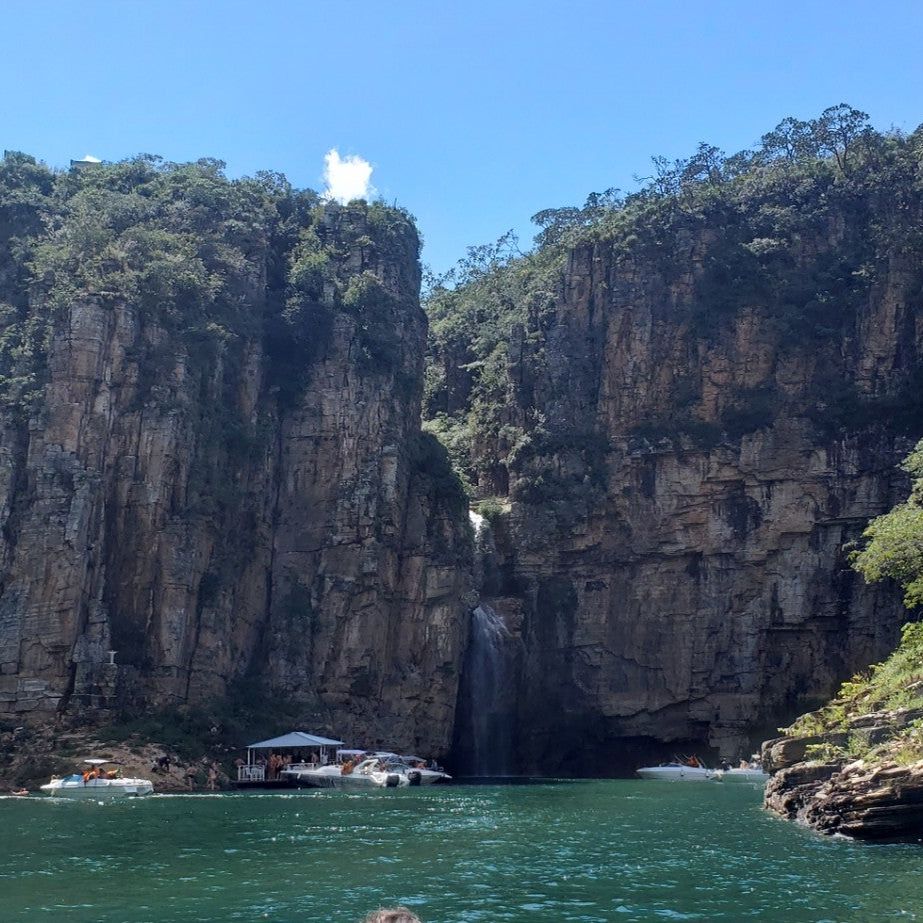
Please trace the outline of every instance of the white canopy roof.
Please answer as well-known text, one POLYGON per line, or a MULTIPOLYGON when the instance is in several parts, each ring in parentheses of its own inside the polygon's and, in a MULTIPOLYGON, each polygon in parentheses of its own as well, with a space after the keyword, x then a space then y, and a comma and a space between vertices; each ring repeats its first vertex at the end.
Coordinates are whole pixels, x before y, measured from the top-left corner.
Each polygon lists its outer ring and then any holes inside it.
POLYGON ((293 731, 281 736, 248 745, 248 749, 266 749, 341 746, 344 742, 306 733, 302 731, 293 731))

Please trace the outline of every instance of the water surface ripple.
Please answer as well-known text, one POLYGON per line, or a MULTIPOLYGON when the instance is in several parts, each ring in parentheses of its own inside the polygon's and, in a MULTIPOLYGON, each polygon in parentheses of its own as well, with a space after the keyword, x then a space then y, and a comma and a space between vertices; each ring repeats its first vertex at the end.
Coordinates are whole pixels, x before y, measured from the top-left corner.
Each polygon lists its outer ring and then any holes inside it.
POLYGON ((551 783, 525 786, 454 786, 354 794, 331 792, 287 794, 157 797, 108 805, 0 798, 0 919, 5 923, 65 919, 70 923, 204 923, 246 921, 355 923, 374 907, 401 902, 414 908, 426 923, 492 923, 541 920, 592 923, 673 920, 844 923, 923 919, 923 847, 912 844, 872 846, 821 837, 764 814, 756 788, 621 781, 551 783))

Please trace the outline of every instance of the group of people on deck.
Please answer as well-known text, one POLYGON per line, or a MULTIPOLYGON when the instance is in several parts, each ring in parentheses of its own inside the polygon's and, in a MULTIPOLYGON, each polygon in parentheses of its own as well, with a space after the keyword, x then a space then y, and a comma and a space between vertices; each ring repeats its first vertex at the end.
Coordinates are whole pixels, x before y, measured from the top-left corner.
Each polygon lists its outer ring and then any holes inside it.
POLYGON ((119 768, 117 767, 105 770, 96 764, 83 772, 82 777, 84 784, 96 779, 116 779, 119 775, 119 768))
MULTIPOLYGON (((316 764, 320 761, 318 754, 314 752, 303 754, 299 752, 292 754, 283 754, 272 751, 268 757, 260 756, 255 763, 264 767, 266 780, 278 780, 282 771, 286 770, 294 764, 316 764)), ((237 765, 242 765, 243 761, 239 760, 237 765)))

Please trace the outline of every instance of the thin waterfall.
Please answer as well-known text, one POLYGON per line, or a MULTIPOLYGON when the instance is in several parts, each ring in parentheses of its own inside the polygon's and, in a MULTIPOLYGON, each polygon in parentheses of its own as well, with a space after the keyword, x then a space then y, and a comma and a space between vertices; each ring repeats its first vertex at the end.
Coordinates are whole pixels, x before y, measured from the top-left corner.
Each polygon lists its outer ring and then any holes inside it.
POLYGON ((512 744, 512 734, 508 683, 509 633, 501 617, 488 605, 482 603, 473 610, 467 664, 469 693, 472 766, 476 775, 501 775, 509 772, 512 744))
MULTIPOLYGON (((502 616, 482 597, 478 606, 472 611, 469 640, 460 695, 459 736, 458 742, 460 751, 466 754, 467 772, 473 775, 503 775, 513 770, 513 688, 511 670, 512 639, 502 616)), ((471 510, 470 515, 475 541, 475 577, 477 589, 482 593, 491 582, 490 573, 494 565, 495 546, 490 526, 485 518, 471 510)))
POLYGON ((495 544, 491 527, 486 518, 473 510, 469 510, 469 519, 471 523, 474 536, 474 572, 475 586, 480 593, 484 592, 489 579, 493 556, 495 555, 495 544))

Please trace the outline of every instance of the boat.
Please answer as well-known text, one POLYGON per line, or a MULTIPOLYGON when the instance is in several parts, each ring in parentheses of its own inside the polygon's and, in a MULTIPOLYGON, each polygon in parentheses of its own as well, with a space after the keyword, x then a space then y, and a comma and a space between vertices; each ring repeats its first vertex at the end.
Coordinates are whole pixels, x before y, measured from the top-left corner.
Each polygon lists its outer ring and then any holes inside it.
POLYGON ((280 773, 295 783, 311 787, 353 789, 380 787, 394 788, 422 783, 419 771, 397 765, 373 756, 361 761, 353 767, 349 762, 342 764, 332 764, 304 768, 292 767, 280 773))
POLYGON ((406 755, 398 757, 401 763, 407 766, 409 770, 420 772, 421 779, 420 784, 425 785, 434 784, 440 782, 450 781, 452 776, 436 765, 434 761, 431 765, 427 766, 426 761, 419 757, 410 755, 406 755))
POLYGON ((690 782, 699 781, 720 781, 721 775, 720 771, 710 769, 701 765, 695 766, 677 761, 658 766, 644 767, 637 770, 637 775, 643 779, 690 782))
POLYGON ((284 735, 248 745, 246 762, 238 761, 238 778, 237 783, 239 787, 263 787, 286 786, 295 781, 298 773, 322 768, 333 764, 336 748, 343 746, 343 741, 328 738, 301 731, 292 731, 284 735))
POLYGON ((396 787, 427 785, 452 778, 434 763, 427 766, 425 760, 416 756, 403 756, 391 751, 375 751, 345 747, 342 741, 319 736, 302 731, 292 731, 285 735, 251 744, 247 747, 247 759, 238 761, 238 786, 302 786, 324 788, 396 787), (268 758, 254 755, 269 751, 268 758))
POLYGON ((122 777, 120 764, 111 760, 91 758, 82 761, 88 768, 64 777, 53 776, 49 783, 41 786, 41 790, 50 796, 58 798, 104 800, 123 797, 138 797, 153 794, 153 785, 148 779, 122 777))
MULTIPOLYGON (((381 763, 381 769, 390 772, 396 772, 407 778, 407 782, 403 782, 399 784, 420 785, 427 785, 450 780, 451 776, 433 763, 431 767, 426 767, 426 760, 418 756, 412 755, 402 755, 389 751, 378 751, 366 754, 369 758, 377 758, 381 763)), ((340 750, 337 757, 342 756, 345 751, 340 750)))
POLYGON ((745 767, 732 768, 720 771, 720 780, 727 783, 738 783, 763 784, 769 780, 770 776, 758 765, 751 764, 745 767))

